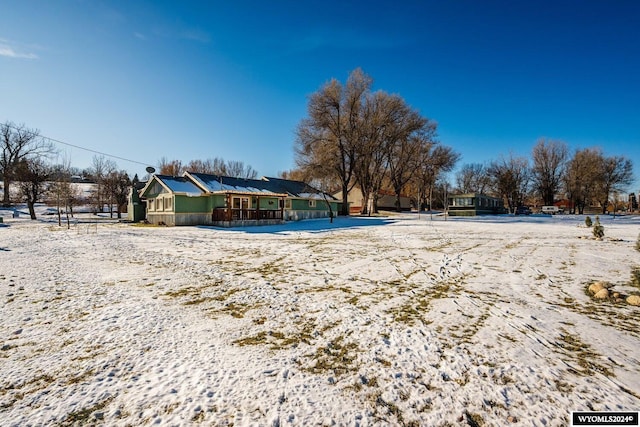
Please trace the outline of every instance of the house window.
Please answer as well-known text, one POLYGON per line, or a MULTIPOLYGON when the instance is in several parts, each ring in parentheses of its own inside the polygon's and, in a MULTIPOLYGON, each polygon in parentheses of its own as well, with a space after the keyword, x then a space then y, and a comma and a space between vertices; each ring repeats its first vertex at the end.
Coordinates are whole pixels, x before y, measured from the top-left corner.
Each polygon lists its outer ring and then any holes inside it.
POLYGON ((309 207, 316 207, 316 200, 309 200, 309 207))
POLYGON ((161 197, 157 198, 156 199, 156 204, 155 209, 156 211, 160 211, 164 210, 164 207, 163 198, 159 198, 161 197))
POLYGON ((284 208, 287 209, 291 209, 292 207, 292 203, 291 199, 287 198, 284 202, 284 208))
POLYGON ((173 201, 172 197, 170 197, 165 199, 165 210, 172 210, 172 201, 173 201))
POLYGON ((249 198, 247 197, 233 197, 232 202, 232 208, 235 209, 242 209, 244 210, 249 209, 249 198))
POLYGON ((148 210, 150 211, 154 211, 155 204, 155 200, 153 199, 148 199, 147 202, 148 206, 148 210))

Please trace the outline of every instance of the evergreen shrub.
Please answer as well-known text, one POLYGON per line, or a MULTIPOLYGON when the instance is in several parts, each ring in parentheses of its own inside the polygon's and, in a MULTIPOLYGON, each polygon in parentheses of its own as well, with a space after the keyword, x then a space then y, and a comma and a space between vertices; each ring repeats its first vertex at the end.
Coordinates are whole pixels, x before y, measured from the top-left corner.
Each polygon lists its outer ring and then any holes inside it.
POLYGON ((596 238, 600 238, 604 237, 604 228, 601 224, 598 216, 595 217, 595 222, 593 225, 593 234, 596 238))

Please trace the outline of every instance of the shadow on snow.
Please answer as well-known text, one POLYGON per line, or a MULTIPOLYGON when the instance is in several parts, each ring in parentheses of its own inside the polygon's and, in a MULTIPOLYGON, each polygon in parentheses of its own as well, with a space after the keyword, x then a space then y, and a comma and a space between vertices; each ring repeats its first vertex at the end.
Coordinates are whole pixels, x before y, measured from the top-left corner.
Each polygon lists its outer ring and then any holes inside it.
POLYGON ((332 222, 327 218, 306 220, 294 221, 276 225, 266 225, 224 228, 209 226, 196 226, 199 228, 220 231, 226 231, 243 232, 249 234, 287 234, 293 232, 301 232, 320 233, 332 230, 378 226, 394 223, 395 221, 389 218, 371 217, 337 217, 332 222))

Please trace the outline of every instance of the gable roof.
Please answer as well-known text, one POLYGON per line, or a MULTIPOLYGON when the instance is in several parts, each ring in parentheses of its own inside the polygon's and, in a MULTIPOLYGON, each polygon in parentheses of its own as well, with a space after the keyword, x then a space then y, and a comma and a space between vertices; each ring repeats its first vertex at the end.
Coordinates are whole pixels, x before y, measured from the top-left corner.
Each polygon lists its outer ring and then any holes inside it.
POLYGON ((325 199, 335 201, 336 198, 317 189, 301 181, 288 180, 279 178, 263 177, 259 179, 249 179, 190 172, 185 172, 182 176, 154 175, 149 181, 140 194, 144 195, 151 187, 153 182, 157 182, 169 192, 194 196, 199 196, 205 194, 225 194, 229 193, 240 194, 260 195, 276 197, 288 197, 321 200, 325 199))
POLYGON ((229 177, 217 175, 203 174, 199 173, 185 172, 183 177, 192 179, 195 184, 203 190, 208 193, 218 194, 223 193, 235 193, 254 194, 274 196, 287 196, 280 189, 272 186, 266 185, 265 181, 261 180, 229 177))
POLYGON ((194 196, 199 196, 204 192, 199 188, 190 180, 184 177, 179 177, 164 175, 153 175, 153 177, 151 178, 140 192, 140 195, 144 197, 148 189, 152 187, 155 182, 159 184, 169 192, 180 194, 184 194, 194 196))
POLYGON ((293 197, 309 199, 316 199, 323 200, 326 195, 327 200, 337 200, 331 195, 323 192, 315 188, 304 182, 270 177, 263 177, 262 180, 266 181, 275 187, 279 188, 283 192, 287 193, 288 197, 293 197))

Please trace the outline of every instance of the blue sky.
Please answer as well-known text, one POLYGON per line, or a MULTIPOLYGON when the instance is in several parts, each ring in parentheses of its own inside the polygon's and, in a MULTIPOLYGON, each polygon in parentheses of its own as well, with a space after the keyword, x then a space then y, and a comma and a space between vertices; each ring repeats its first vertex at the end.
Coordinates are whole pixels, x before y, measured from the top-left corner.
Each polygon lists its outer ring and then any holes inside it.
MULTIPOLYGON (((0 0, 0 121, 23 123, 59 140, 155 166, 160 158, 188 160, 215 157, 246 162, 264 176, 294 167, 294 130, 306 113, 307 97, 332 77, 344 82, 351 71, 359 66, 374 79, 374 88, 401 95, 409 104, 439 124, 439 139, 463 155, 460 164, 488 161, 510 153, 527 156, 539 137, 564 140, 572 149, 600 146, 607 155, 625 155, 633 160, 636 177, 640 179, 640 2, 611 0, 537 1, 416 1, 390 2, 350 1, 61 1, 0 0)), ((74 166, 89 167, 93 153, 61 146, 74 166)), ((143 175, 145 166, 116 159, 119 167, 143 175)))

